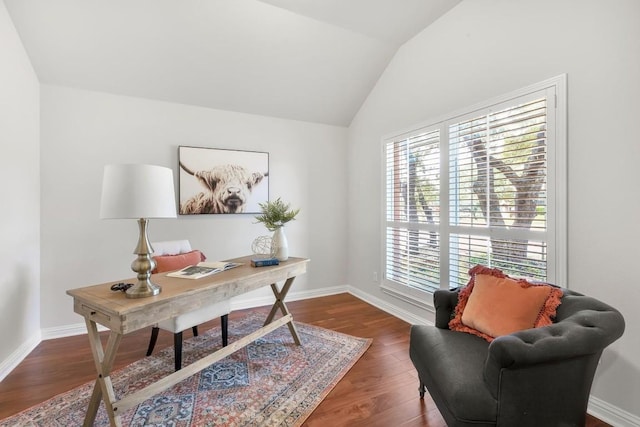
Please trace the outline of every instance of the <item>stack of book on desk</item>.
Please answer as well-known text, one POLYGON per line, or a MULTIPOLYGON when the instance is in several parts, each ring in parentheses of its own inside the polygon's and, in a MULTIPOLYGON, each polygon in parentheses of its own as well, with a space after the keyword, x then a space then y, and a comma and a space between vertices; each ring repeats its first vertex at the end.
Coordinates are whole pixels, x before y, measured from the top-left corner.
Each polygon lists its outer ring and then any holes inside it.
POLYGON ((277 265, 279 264, 279 260, 276 258, 253 258, 255 259, 251 259, 251 266, 255 267, 259 267, 277 265))

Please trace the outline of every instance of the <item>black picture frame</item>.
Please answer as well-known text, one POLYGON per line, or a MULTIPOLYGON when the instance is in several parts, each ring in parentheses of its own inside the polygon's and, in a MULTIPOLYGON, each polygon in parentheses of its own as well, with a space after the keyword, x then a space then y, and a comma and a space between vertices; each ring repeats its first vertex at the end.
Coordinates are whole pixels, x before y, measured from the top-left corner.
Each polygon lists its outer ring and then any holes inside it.
POLYGON ((179 190, 179 215, 226 214, 255 214, 261 212, 259 204, 269 201, 269 152, 264 152, 185 146, 178 146, 179 190))

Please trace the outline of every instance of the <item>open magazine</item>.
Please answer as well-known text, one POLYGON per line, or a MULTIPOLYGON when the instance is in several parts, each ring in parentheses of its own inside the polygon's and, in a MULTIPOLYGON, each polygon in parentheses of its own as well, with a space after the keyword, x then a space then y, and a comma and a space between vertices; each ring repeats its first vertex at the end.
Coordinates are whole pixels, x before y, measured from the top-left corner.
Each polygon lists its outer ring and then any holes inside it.
POLYGON ((238 266, 242 264, 230 262, 201 262, 196 265, 191 265, 174 272, 168 273, 167 276, 180 278, 197 279, 213 274, 218 273, 238 266))

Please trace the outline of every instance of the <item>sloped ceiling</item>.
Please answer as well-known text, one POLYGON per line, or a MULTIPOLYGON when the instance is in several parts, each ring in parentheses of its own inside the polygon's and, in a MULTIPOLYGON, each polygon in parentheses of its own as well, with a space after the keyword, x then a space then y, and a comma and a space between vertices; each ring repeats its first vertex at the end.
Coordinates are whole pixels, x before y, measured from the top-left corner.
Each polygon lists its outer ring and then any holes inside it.
POLYGON ((234 111, 343 126, 348 126, 386 66, 401 45, 456 5, 459 0, 17 0, 3 0, 41 82, 45 83, 234 111))

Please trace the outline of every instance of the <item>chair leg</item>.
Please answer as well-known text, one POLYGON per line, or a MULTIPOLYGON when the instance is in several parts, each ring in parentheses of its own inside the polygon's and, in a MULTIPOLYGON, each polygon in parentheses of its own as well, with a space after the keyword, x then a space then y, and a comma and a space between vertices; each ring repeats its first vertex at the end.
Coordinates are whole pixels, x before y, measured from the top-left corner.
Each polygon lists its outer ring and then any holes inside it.
MULTIPOLYGON (((174 349, 175 371, 181 370, 182 360, 182 343, 183 339, 182 332, 174 333, 174 349)), ((228 342, 228 315, 223 315, 221 318, 221 325, 223 346, 227 346, 228 342)), ((147 355, 150 355, 156 342, 159 328, 154 327, 152 331, 152 340, 147 355)), ((197 326, 193 326, 192 329, 194 336, 198 336, 197 326)))
POLYGON ((419 391, 420 399, 423 399, 425 394, 426 389, 425 384, 421 381, 420 380, 419 391))
POLYGON ((228 314, 226 314, 220 317, 221 321, 222 341, 223 347, 226 347, 228 343, 228 314))
POLYGON ((152 327, 152 332, 146 356, 150 356, 151 355, 157 341, 159 331, 159 327, 152 327))
POLYGON ((183 339, 182 332, 174 333, 174 357, 175 371, 181 370, 182 360, 182 343, 183 339))

